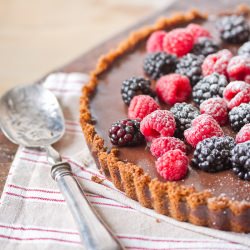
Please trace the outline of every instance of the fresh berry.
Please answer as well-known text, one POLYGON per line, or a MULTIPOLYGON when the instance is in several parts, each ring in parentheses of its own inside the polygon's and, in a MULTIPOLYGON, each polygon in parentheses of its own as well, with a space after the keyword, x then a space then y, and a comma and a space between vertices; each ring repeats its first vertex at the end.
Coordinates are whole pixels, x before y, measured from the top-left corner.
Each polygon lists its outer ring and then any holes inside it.
POLYGON ((241 55, 250 56, 250 41, 249 41, 245 43, 238 49, 238 55, 241 55))
POLYGON ((163 44, 163 48, 165 52, 176 55, 176 56, 180 57, 188 53, 192 50, 194 41, 193 37, 190 33, 190 32, 183 28, 178 28, 171 31, 164 37, 163 44))
POLYGON ((152 140, 161 136, 173 136, 176 127, 175 120, 173 115, 170 111, 166 110, 157 110, 148 115, 142 120, 140 125, 140 129, 142 133, 148 140, 152 140))
POLYGON ((194 86, 197 82, 201 80, 202 76, 202 73, 201 66, 203 62, 204 58, 203 56, 199 56, 189 53, 180 59, 178 63, 177 62, 176 70, 175 72, 179 74, 184 75, 188 77, 192 86, 194 86))
POLYGON ((150 81, 140 77, 133 77, 123 81, 121 90, 122 98, 125 104, 129 105, 131 101, 134 96, 144 94, 144 95, 148 95, 152 97, 156 96, 155 95, 154 91, 150 88, 151 83, 150 81))
POLYGON ((120 146, 131 146, 138 145, 144 142, 144 136, 141 134, 140 129, 140 120, 136 119, 135 120, 129 119, 123 119, 125 120, 120 120, 112 124, 111 128, 109 130, 109 134, 110 140, 113 145, 120 146))
POLYGON ((244 125, 240 130, 236 136, 236 138, 235 139, 236 143, 242 143, 248 141, 250 141, 250 123, 247 123, 249 124, 244 125))
POLYGON ((156 164, 156 168, 158 172, 165 180, 172 181, 176 181, 180 180, 186 176, 188 169, 188 158, 181 150, 177 149, 174 150, 171 150, 167 152, 157 159, 156 164))
POLYGON ((154 52, 163 51, 163 41, 164 37, 166 34, 166 32, 162 30, 158 31, 156 31, 152 33, 147 41, 146 46, 147 53, 148 52, 154 52))
POLYGON ((242 104, 238 106, 233 108, 229 113, 229 118, 231 126, 233 130, 238 131, 245 125, 249 123, 250 123, 250 104, 244 103, 242 103, 242 104))
POLYGON ((214 73, 205 77, 194 86, 192 94, 193 94, 193 99, 195 103, 200 104, 204 101, 211 98, 216 97, 222 97, 224 89, 228 83, 226 77, 223 75, 219 75, 218 73, 214 73))
POLYGON ((194 41, 195 42, 196 42, 198 38, 203 37, 211 37, 211 35, 209 31, 200 25, 198 24, 192 23, 188 25, 186 29, 187 29, 187 31, 191 33, 193 37, 194 41))
POLYGON ((164 102, 170 105, 172 105, 178 102, 182 102, 187 100, 189 97, 191 93, 192 89, 189 79, 185 76, 178 74, 171 74, 164 76, 159 79, 156 84, 156 91, 159 98, 164 102))
POLYGON ((193 47, 192 52, 193 54, 198 55, 208 56, 208 55, 216 53, 219 49, 219 45, 214 41, 210 38, 206 37, 199 37, 196 41, 193 47))
POLYGON ((198 143, 194 152, 194 156, 192 160, 192 164, 196 167, 197 167, 207 172, 217 172, 222 170, 229 169, 231 166, 231 151, 234 147, 235 146, 234 139, 231 137, 227 136, 223 137, 218 137, 214 136, 212 137, 204 140, 198 143))
POLYGON ((216 98, 211 98, 202 102, 200 106, 200 110, 201 114, 206 114, 210 115, 222 126, 226 124, 228 120, 228 114, 227 103, 223 99, 219 97, 214 97, 216 98))
POLYGON ((156 110, 160 108, 160 107, 153 98, 147 95, 137 95, 139 96, 135 96, 130 103, 128 110, 128 117, 132 119, 136 119, 137 118, 142 119, 149 114, 156 110))
POLYGON ((186 146, 184 142, 174 137, 161 137, 154 139, 150 147, 150 150, 153 156, 154 156, 157 158, 161 156, 165 153, 170 150, 178 149, 185 153, 186 151, 186 146))
POLYGON ((244 142, 246 143, 241 143, 236 145, 232 150, 231 154, 232 154, 231 160, 232 164, 232 169, 235 174, 241 179, 250 181, 250 142, 244 142))
POLYGON ((243 16, 232 15, 230 16, 225 16, 219 19, 217 23, 217 27, 220 33, 221 39, 229 43, 242 43, 247 41, 249 37, 250 32, 248 23, 247 22, 243 16))
POLYGON ((192 122, 192 127, 184 131, 184 135, 186 140, 191 146, 195 148, 197 144, 207 138, 209 138, 213 136, 217 136, 219 137, 224 136, 224 132, 223 131, 217 122, 211 116, 206 114, 202 114, 194 119, 192 122))
POLYGON ((187 129, 191 127, 191 123, 193 119, 200 115, 200 113, 198 109, 197 108, 190 104, 184 103, 176 103, 170 110, 173 114, 175 119, 176 125, 175 137, 176 136, 182 138, 183 136, 183 132, 187 129))
POLYGON ((233 55, 232 54, 229 50, 225 49, 224 49, 222 50, 221 50, 216 53, 208 55, 205 59, 202 65, 202 72, 204 76, 206 76, 216 72, 219 74, 221 74, 227 76, 227 66, 229 62, 233 55))
POLYGON ((143 68, 145 72, 149 77, 153 79, 157 79, 162 76, 170 73, 174 72, 176 68, 177 59, 175 55, 168 54, 164 52, 154 52, 156 53, 151 53, 146 56, 144 60, 144 63, 143 68))

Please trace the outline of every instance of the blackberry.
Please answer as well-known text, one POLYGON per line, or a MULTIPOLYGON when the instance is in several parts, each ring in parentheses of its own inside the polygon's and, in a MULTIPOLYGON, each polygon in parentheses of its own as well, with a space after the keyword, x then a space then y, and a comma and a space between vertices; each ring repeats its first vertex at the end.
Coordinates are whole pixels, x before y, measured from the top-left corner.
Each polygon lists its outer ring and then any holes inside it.
POLYGON ((144 60, 143 68, 146 74, 153 79, 157 79, 164 75, 174 72, 176 68, 177 58, 175 55, 164 53, 166 52, 154 52, 156 53, 151 53, 146 56, 144 60))
POLYGON ((109 134, 110 140, 113 145, 120 146, 131 146, 138 145, 144 142, 144 136, 141 134, 140 129, 140 120, 138 119, 133 119, 135 120, 129 119, 124 119, 122 120, 116 121, 116 122, 112 124, 111 128, 109 130, 109 134))
POLYGON ((193 98, 194 102, 200 105, 202 102, 208 99, 215 97, 222 97, 224 88, 225 88, 228 83, 226 77, 217 73, 212 74, 205 77, 194 86, 192 94, 193 94, 193 98))
POLYGON ((239 178, 250 181, 250 141, 246 142, 238 144, 232 149, 231 154, 232 169, 233 171, 239 178))
POLYGON ((221 39, 229 43, 242 43, 247 41, 249 37, 250 32, 248 23, 247 22, 243 16, 233 15, 229 16, 221 17, 217 23, 217 27, 220 33, 221 39))
POLYGON ((218 137, 214 136, 212 137, 204 140, 198 143, 194 152, 194 156, 192 160, 192 164, 196 167, 197 167, 204 171, 209 172, 216 172, 230 168, 231 168, 231 150, 235 147, 235 143, 233 138, 228 136, 222 137, 218 137))
POLYGON ((150 97, 155 97, 155 95, 154 91, 150 88, 151 82, 141 77, 132 77, 128 79, 123 81, 121 90, 122 98, 125 104, 129 105, 131 101, 134 96, 142 94, 152 96, 150 97))
POLYGON ((200 55, 195 55, 190 53, 181 58, 177 64, 175 72, 179 74, 184 75, 188 77, 190 81, 192 86, 194 86, 197 82, 201 80, 202 76, 202 72, 201 68, 202 62, 203 64, 204 57, 200 55))
POLYGON ((170 110, 173 114, 175 119, 176 125, 175 136, 181 138, 183 137, 183 132, 187 129, 191 127, 191 123, 193 119, 200 115, 200 113, 198 109, 192 105, 184 102, 182 103, 176 103, 170 110))
POLYGON ((245 43, 238 49, 238 55, 245 55, 249 57, 250 57, 250 41, 249 41, 245 43))
POLYGON ((192 53, 196 55, 202 55, 206 57, 207 56, 210 54, 216 53, 219 49, 219 45, 214 41, 210 38, 206 37, 199 37, 195 43, 192 50, 192 53))
POLYGON ((250 123, 250 104, 246 103, 243 103, 238 106, 233 108, 229 113, 229 118, 231 126, 234 131, 238 131, 246 124, 250 123))

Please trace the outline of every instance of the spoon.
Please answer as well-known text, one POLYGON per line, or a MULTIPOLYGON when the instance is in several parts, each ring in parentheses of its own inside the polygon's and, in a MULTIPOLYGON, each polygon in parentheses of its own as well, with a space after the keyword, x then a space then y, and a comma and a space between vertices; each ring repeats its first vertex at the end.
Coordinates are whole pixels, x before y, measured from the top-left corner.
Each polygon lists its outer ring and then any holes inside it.
POLYGON ((0 98, 0 127, 7 138, 14 143, 27 147, 42 148, 46 148, 48 161, 52 166, 51 171, 51 175, 57 183, 60 190, 63 195, 70 210, 77 224, 82 241, 86 249, 115 250, 124 249, 113 235, 110 230, 92 208, 77 180, 73 177, 69 163, 63 162, 59 154, 51 145, 58 141, 63 135, 65 131, 64 119, 62 111, 56 98, 50 91, 37 84, 13 88, 0 98))

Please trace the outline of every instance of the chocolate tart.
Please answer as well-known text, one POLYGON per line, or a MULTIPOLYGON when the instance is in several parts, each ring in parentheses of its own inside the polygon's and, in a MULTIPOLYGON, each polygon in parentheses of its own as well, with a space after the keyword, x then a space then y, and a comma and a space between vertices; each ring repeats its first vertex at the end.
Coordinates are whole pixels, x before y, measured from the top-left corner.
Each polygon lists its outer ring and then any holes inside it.
MULTIPOLYGON (((100 170, 119 189, 132 199, 136 200, 143 206, 153 209, 159 213, 172 217, 180 221, 186 221, 198 225, 222 230, 240 232, 250 232, 250 182, 241 180, 229 170, 214 174, 208 173, 189 167, 189 174, 185 179, 177 182, 167 182, 158 174, 154 166, 156 160, 145 146, 116 148, 112 146, 108 137, 108 130, 112 122, 127 117, 127 106, 123 103, 120 92, 121 84, 123 80, 132 76, 143 76, 142 62, 145 55, 145 41, 152 32, 161 29, 170 30, 177 27, 184 27, 191 22, 198 23, 205 27, 213 34, 215 39, 218 35, 215 26, 216 16, 207 16, 197 11, 191 11, 186 13, 180 13, 168 18, 161 18, 153 25, 142 28, 132 33, 114 49, 99 59, 95 69, 91 72, 88 84, 84 86, 80 103, 80 121, 86 140, 100 170)), ((249 15, 250 11, 246 6, 238 9, 239 14, 249 15)), ((234 54, 238 46, 221 45, 225 48, 229 48, 234 54)), ((234 135, 230 128, 224 127, 226 134, 234 135)))

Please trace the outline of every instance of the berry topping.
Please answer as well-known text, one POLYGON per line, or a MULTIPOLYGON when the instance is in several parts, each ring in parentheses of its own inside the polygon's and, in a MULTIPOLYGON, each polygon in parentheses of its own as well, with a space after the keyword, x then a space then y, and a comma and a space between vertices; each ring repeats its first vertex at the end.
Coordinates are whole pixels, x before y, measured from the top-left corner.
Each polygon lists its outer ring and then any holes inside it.
POLYGON ((200 106, 200 110, 201 114, 206 114, 210 115, 222 126, 226 124, 228 120, 228 111, 226 102, 222 98, 218 97, 214 98, 211 98, 202 102, 200 106))
POLYGON ((244 125, 240 130, 236 136, 235 140, 237 144, 238 143, 242 143, 248 141, 250 141, 250 123, 245 125, 244 125))
POLYGON ((250 41, 249 41, 245 43, 238 49, 238 55, 243 55, 250 56, 250 41))
POLYGON ((143 135, 149 140, 160 137, 161 136, 173 136, 176 127, 175 120, 173 115, 170 111, 166 110, 156 110, 150 114, 145 117, 141 122, 140 129, 143 135))
POLYGON ((198 56, 190 53, 185 56, 181 58, 177 64, 176 69, 176 73, 187 76, 189 79, 192 86, 194 86, 197 82, 201 80, 202 76, 202 73, 201 66, 203 62, 204 58, 203 56, 198 56))
POLYGON ((170 105, 172 105, 178 102, 182 102, 187 100, 188 99, 190 95, 192 90, 189 79, 185 76, 178 74, 171 74, 164 76, 159 79, 156 84, 156 91, 159 98, 164 102, 170 105))
POLYGON ((246 180, 250 181, 250 142, 244 142, 246 143, 241 143, 236 145, 233 149, 231 153, 232 155, 231 159, 233 172, 240 178, 246 180))
POLYGON ((110 140, 113 145, 120 146, 131 146, 138 145, 144 142, 144 136, 141 134, 140 129, 140 120, 124 119, 125 120, 120 120, 112 124, 111 128, 109 130, 109 134, 110 140))
POLYGON ((216 97, 222 97, 224 89, 228 83, 226 77, 223 75, 219 75, 218 73, 214 73, 210 75, 205 77, 194 86, 192 94, 193 94, 193 99, 195 103, 200 104, 204 101, 211 98, 216 97))
POLYGON ((128 117, 132 119, 134 119, 138 118, 142 119, 149 114, 154 111, 160 108, 160 107, 153 98, 147 95, 138 95, 133 98, 129 106, 128 111, 128 117))
POLYGON ((247 41, 249 37, 250 32, 248 23, 247 22, 243 16, 232 15, 230 16, 226 16, 219 19, 217 23, 217 27, 220 33, 221 39, 229 43, 242 43, 247 41))
POLYGON ((227 169, 231 167, 231 160, 230 162, 231 155, 231 151, 234 147, 235 145, 234 140, 233 138, 228 136, 222 137, 218 137, 214 136, 214 137, 209 138, 199 142, 194 152, 194 157, 192 160, 192 164, 197 167, 207 172, 216 172, 227 169))
POLYGON ((144 64, 143 67, 146 74, 153 79, 157 79, 162 76, 170 73, 174 72, 176 68, 177 59, 175 55, 168 54, 164 52, 154 52, 156 53, 151 53, 146 56, 144 60, 144 64))
POLYGON ((200 115, 200 113, 198 109, 197 108, 190 104, 184 103, 176 103, 170 110, 173 114, 175 119, 176 125, 175 137, 176 136, 182 138, 183 136, 183 132, 187 129, 191 127, 191 123, 193 119, 200 115))
POLYGON ((150 150, 153 156, 154 156, 157 158, 161 156, 165 153, 170 150, 178 149, 185 153, 186 151, 186 146, 184 142, 174 137, 161 137, 154 139, 150 147, 150 150))
POLYGON ((166 180, 173 181, 177 181, 183 178, 186 174, 188 170, 188 158, 181 150, 177 149, 173 150, 171 150, 167 152, 157 159, 156 164, 156 168, 159 174, 166 180))
POLYGON ((202 72, 204 76, 206 76, 216 72, 223 75, 227 76, 227 66, 229 62, 233 55, 232 54, 229 50, 225 49, 221 50, 216 53, 208 55, 205 59, 202 65, 202 72))
POLYGON ((229 113, 229 118, 231 126, 233 130, 238 131, 246 124, 250 123, 250 104, 243 103, 238 106, 233 108, 229 113))
POLYGON ((209 31, 200 25, 198 24, 192 23, 187 26, 187 31, 191 33, 195 42, 196 42, 198 38, 203 37, 211 37, 211 35, 209 31))
POLYGON ((171 31, 164 37, 163 44, 163 48, 167 53, 174 54, 179 57, 180 57, 188 53, 192 50, 194 41, 193 37, 190 33, 190 32, 183 28, 178 28, 171 31))
POLYGON ((186 140, 191 146, 195 148, 197 144, 207 138, 209 138, 213 136, 217 136, 219 137, 224 136, 224 132, 223 131, 219 125, 214 118, 209 115, 205 114, 202 114, 194 119, 192 122, 192 127, 184 131, 184 135, 186 140))
POLYGON ((207 37, 199 37, 196 41, 193 47, 192 52, 193 54, 198 55, 202 55, 206 57, 207 56, 211 54, 216 53, 219 49, 219 45, 211 39, 207 37))
POLYGON ((148 52, 152 52, 163 51, 163 41, 164 37, 166 34, 166 32, 162 30, 158 31, 156 31, 152 33, 147 41, 146 46, 147 53, 148 52))

